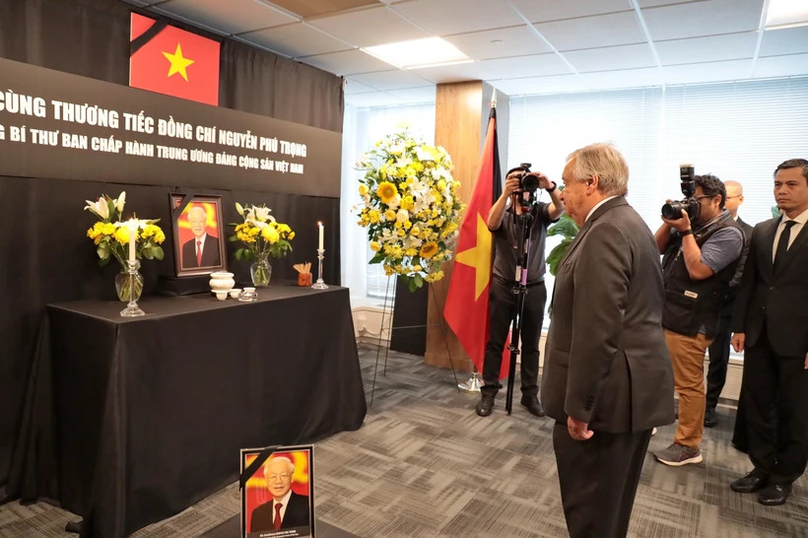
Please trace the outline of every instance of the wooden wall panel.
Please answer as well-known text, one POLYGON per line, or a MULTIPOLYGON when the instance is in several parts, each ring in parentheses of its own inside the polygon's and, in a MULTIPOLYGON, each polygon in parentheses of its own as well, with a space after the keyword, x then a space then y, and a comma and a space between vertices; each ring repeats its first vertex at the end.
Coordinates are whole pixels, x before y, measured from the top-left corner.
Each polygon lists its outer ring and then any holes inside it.
MULTIPOLYGON (((470 200, 475 180, 483 133, 481 129, 483 115, 487 118, 489 110, 488 103, 490 96, 483 97, 483 83, 478 81, 436 85, 435 143, 445 148, 451 156, 454 164, 453 176, 461 182, 460 197, 467 204, 470 200)), ((451 366, 449 352, 457 371, 471 372, 472 365, 468 356, 451 330, 443 319, 442 314, 452 270, 453 262, 448 262, 444 265, 445 279, 431 285, 427 319, 427 341, 425 359, 426 364, 448 368, 451 366)))

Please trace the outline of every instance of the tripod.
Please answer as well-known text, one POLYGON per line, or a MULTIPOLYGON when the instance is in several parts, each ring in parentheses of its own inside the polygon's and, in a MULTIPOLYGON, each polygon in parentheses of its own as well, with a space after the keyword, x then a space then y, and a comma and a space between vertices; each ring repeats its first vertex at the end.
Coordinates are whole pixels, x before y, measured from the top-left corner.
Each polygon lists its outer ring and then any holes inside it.
POLYGON ((534 218, 530 206, 521 205, 522 211, 518 216, 514 211, 513 218, 518 220, 519 224, 518 228, 517 257, 514 284, 512 292, 517 297, 517 303, 511 319, 510 355, 506 399, 506 411, 509 416, 512 410, 513 391, 517 357, 520 353, 519 346, 525 298, 527 291, 528 256, 530 235, 534 218))

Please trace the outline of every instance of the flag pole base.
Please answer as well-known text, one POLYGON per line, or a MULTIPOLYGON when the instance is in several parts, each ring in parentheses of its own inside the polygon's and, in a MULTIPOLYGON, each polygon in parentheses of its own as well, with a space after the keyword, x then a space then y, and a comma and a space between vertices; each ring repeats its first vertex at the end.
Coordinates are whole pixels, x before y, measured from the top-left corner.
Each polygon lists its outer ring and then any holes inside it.
POLYGON ((480 392, 481 387, 483 386, 483 382, 480 378, 479 373, 475 371, 472 375, 466 382, 457 384, 459 389, 465 392, 480 392))

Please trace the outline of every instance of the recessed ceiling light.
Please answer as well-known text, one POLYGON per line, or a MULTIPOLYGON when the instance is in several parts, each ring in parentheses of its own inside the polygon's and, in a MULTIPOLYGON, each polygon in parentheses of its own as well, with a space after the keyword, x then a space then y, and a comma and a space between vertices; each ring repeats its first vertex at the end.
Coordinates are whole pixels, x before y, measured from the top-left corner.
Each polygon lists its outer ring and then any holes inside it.
POLYGON ((403 69, 412 69, 471 62, 473 61, 450 43, 440 38, 435 37, 362 48, 362 50, 387 63, 403 69))
POLYGON ((804 0, 769 0, 769 4, 767 10, 765 28, 770 29, 808 25, 808 3, 804 0))
POLYGON ((503 43, 503 41, 499 39, 495 39, 490 41, 490 43, 494 45, 499 45, 503 43))

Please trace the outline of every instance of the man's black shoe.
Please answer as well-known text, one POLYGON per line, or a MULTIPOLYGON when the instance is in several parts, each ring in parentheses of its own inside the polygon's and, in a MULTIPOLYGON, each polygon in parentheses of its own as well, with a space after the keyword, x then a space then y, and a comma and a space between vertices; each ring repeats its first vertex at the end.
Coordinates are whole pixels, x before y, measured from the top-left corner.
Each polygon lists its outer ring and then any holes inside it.
POLYGON ((489 416, 492 412, 494 405, 494 400, 493 396, 483 394, 481 398, 476 407, 476 412, 480 417, 489 416))
POLYGON ((759 475, 754 470, 745 476, 730 483, 731 490, 741 493, 752 493, 765 488, 768 482, 766 478, 759 475))
POLYGON ((717 415, 715 408, 711 407, 707 407, 705 411, 704 423, 704 427, 712 428, 712 427, 716 426, 718 422, 717 415))
POLYGON ((521 400, 521 405, 527 408, 528 411, 535 416, 540 417, 544 417, 545 413, 541 404, 536 396, 531 397, 527 397, 523 396, 521 400))
POLYGON ((758 497, 758 502, 767 506, 775 506, 784 504, 791 493, 791 484, 772 484, 762 490, 758 497))

